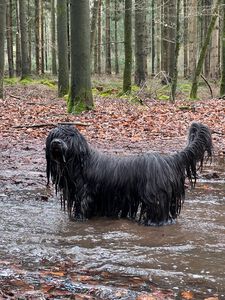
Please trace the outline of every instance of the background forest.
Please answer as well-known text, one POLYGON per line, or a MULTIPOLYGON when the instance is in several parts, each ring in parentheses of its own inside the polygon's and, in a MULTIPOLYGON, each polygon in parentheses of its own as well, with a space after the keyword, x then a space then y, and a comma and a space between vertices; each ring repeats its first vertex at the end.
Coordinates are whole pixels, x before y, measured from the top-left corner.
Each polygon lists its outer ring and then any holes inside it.
POLYGON ((197 92, 199 77, 208 87, 209 96, 213 97, 211 85, 216 82, 220 87, 220 96, 224 95, 225 91, 224 76, 225 54, 223 37, 225 29, 223 22, 225 11, 224 1, 216 0, 169 0, 108 0, 72 1, 54 0, 49 1, 37 0, 1 0, 0 53, 1 86, 0 91, 0 96, 3 97, 3 78, 4 52, 3 47, 5 43, 5 69, 4 76, 12 78, 15 76, 27 79, 34 75, 57 75, 59 96, 67 95, 70 89, 68 107, 69 112, 85 109, 93 106, 90 76, 98 75, 109 76, 116 74, 123 79, 123 93, 131 92, 133 84, 144 89, 155 81, 168 86, 167 92, 160 93, 151 96, 174 101, 178 83, 182 83, 187 79, 192 85, 183 84, 182 88, 188 92, 191 98, 197 98, 197 92), (74 103, 84 102, 84 105, 74 107, 74 103))

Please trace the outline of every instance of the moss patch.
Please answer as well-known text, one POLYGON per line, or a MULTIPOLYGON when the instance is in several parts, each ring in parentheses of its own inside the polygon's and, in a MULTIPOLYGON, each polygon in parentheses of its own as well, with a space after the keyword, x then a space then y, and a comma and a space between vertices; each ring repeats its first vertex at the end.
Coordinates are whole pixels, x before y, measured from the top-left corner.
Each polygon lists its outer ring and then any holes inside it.
POLYGON ((56 83, 57 82, 53 80, 43 79, 38 82, 49 87, 55 89, 57 85, 56 83))
POLYGON ((26 78, 25 78, 19 81, 19 83, 24 84, 22 85, 27 85, 32 83, 36 83, 38 82, 29 77, 28 77, 26 78))
POLYGON ((138 92, 140 89, 140 87, 136 85, 132 85, 131 87, 131 91, 134 92, 138 92))
POLYGON ((18 83, 19 82, 19 78, 18 77, 14 77, 12 78, 4 78, 4 84, 9 85, 14 85, 18 83))
POLYGON ((81 113, 81 112, 93 109, 93 105, 88 104, 85 100, 86 99, 90 99, 92 98, 92 94, 89 92, 85 90, 86 91, 81 92, 80 95, 76 96, 73 100, 71 96, 71 91, 69 94, 67 100, 67 107, 68 113, 72 113, 77 114, 81 113))
POLYGON ((168 95, 162 94, 158 96, 158 99, 161 100, 169 100, 170 98, 170 96, 168 95))
POLYGON ((191 89, 191 84, 189 83, 181 83, 183 84, 178 84, 178 88, 183 92, 186 93, 190 93, 191 89))

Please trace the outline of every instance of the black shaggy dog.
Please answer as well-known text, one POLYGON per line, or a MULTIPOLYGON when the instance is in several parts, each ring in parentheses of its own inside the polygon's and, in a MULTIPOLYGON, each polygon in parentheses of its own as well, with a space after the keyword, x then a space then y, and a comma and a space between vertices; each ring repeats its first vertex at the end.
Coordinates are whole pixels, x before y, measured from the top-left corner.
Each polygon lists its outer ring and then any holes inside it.
POLYGON ((96 216, 127 217, 132 219, 136 219, 141 223, 147 225, 160 225, 173 222, 180 213, 185 193, 185 178, 187 177, 194 186, 197 176, 197 168, 202 166, 204 159, 212 156, 212 143, 211 134, 209 128, 199 123, 193 123, 189 130, 188 143, 184 150, 172 155, 163 155, 151 153, 123 157, 106 155, 90 147, 86 140, 77 129, 70 125, 62 125, 55 128, 49 133, 46 143, 47 176, 48 184, 51 175, 53 185, 54 183, 57 191, 61 191, 63 204, 67 203, 67 207, 69 214, 77 219, 84 219, 96 216))

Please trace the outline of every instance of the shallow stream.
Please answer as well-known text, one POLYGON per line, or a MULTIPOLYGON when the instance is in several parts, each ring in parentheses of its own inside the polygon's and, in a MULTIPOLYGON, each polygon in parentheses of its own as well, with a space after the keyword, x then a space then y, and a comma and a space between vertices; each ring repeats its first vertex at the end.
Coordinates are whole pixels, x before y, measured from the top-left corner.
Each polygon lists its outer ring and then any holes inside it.
MULTIPOLYGON (((53 196, 47 200, 41 196, 46 193, 46 190, 9 188, 0 194, 0 209, 1 213, 0 224, 0 260, 20 261, 25 269, 37 269, 43 264, 45 260, 54 262, 66 260, 70 260, 76 264, 77 270, 90 270, 97 273, 103 271, 113 275, 114 284, 131 276, 137 276, 146 278, 163 288, 172 290, 177 296, 182 290, 191 291, 196 295, 196 299, 203 299, 208 296, 217 294, 220 299, 225 299, 225 184, 224 178, 200 180, 194 190, 188 191, 182 212, 176 224, 158 227, 145 227, 128 220, 94 219, 83 223, 70 221, 66 213, 60 209, 60 201, 53 196)), ((219 172, 224 171, 224 164, 217 167, 219 172)), ((6 270, 0 269, 0 276, 4 276, 6 270)))

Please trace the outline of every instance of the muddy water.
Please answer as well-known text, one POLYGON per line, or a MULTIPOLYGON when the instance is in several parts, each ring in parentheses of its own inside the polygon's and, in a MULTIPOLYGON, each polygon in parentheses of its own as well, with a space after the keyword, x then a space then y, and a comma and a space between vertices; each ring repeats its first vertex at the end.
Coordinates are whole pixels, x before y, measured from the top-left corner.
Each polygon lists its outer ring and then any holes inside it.
POLYGON ((126 275, 147 277, 153 282, 164 288, 172 289, 176 293, 185 290, 192 290, 201 299, 209 295, 218 294, 220 299, 225 299, 225 183, 223 179, 216 180, 203 180, 198 183, 196 189, 188 192, 182 213, 175 225, 156 227, 144 227, 128 220, 96 219, 81 223, 69 221, 67 214, 61 210, 59 200, 51 196, 48 201, 41 201, 41 196, 46 190, 9 188, 6 192, 0 194, 0 209, 1 213, 0 224, 0 260, 19 260, 28 268, 35 269, 45 260, 52 261, 73 260, 79 270, 107 271, 119 277, 126 275))

